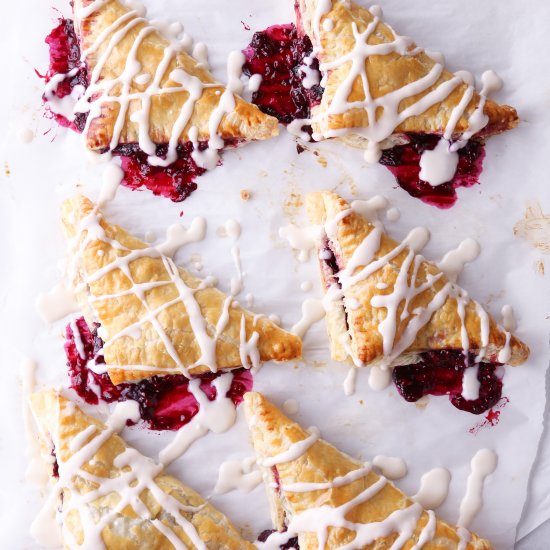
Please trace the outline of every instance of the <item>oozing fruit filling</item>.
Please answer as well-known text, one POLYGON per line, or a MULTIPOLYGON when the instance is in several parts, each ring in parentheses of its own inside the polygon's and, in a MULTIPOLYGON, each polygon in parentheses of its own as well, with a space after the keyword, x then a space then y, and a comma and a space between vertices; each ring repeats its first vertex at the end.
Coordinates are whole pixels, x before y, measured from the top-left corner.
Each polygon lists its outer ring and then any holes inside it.
MULTIPOLYGON (((288 540, 285 544, 279 546, 279 550, 293 550, 291 549, 299 550, 299 545, 297 537, 293 537, 288 540)), ((271 535, 278 531, 271 529, 273 530, 265 530, 260 533, 257 540, 260 542, 266 542, 271 535)))
MULTIPOLYGON (((189 381, 185 376, 177 374, 164 376, 154 376, 136 383, 125 383, 114 386, 105 370, 105 362, 101 353, 103 342, 97 333, 98 323, 90 327, 82 317, 67 326, 65 349, 71 386, 83 400, 91 404, 98 404, 101 400, 108 403, 133 399, 138 402, 142 419, 151 430, 177 430, 189 422, 199 412, 199 404, 189 389, 189 381), (73 327, 77 329, 77 335, 73 331, 73 327)), ((249 371, 245 369, 232 370, 233 379, 227 395, 236 405, 242 402, 243 394, 252 389, 253 380, 249 371)), ((212 402, 216 397, 216 389, 212 383, 220 374, 209 373, 200 376, 201 381, 200 388, 212 402)))
POLYGON ((412 196, 418 198, 424 202, 442 208, 449 208, 454 205, 457 199, 456 189, 460 187, 470 187, 478 183, 485 154, 484 145, 474 139, 470 140, 463 148, 458 151, 459 159, 456 173, 452 180, 435 187, 420 179, 420 159, 424 151, 434 149, 441 137, 433 134, 406 134, 409 143, 384 150, 380 162, 388 168, 395 177, 399 185, 412 196))
POLYGON ((462 351, 450 350, 442 350, 422 353, 419 360, 416 364, 395 367, 393 371, 393 382, 404 399, 410 402, 415 402, 425 395, 448 395, 451 402, 456 408, 475 414, 481 414, 495 405, 500 400, 502 393, 502 381, 497 371, 501 365, 494 363, 479 363, 477 378, 480 384, 478 399, 469 401, 463 397, 463 380, 466 368, 474 368, 474 358, 470 355, 467 359, 462 351))
MULTIPOLYGON (((88 85, 88 74, 86 66, 80 60, 80 51, 79 42, 75 32, 73 20, 61 18, 58 24, 45 39, 49 47, 49 68, 46 75, 40 75, 47 83, 58 75, 76 72, 72 76, 62 79, 57 85, 53 93, 56 98, 61 99, 72 94, 75 87, 79 86, 85 89, 88 85)), ((77 113, 71 121, 63 115, 50 110, 51 115, 61 126, 70 128, 78 132, 82 132, 85 126, 87 114, 83 113, 77 113)), ((46 102, 49 99, 45 97, 46 102)))
MULTIPOLYGON (((113 150, 113 154, 121 157, 121 165, 124 172, 123 185, 132 189, 147 188, 157 195, 161 195, 177 202, 184 200, 197 188, 196 178, 202 175, 206 170, 198 166, 191 156, 194 147, 190 141, 177 147, 178 159, 167 167, 150 165, 148 161, 148 155, 142 151, 137 143, 119 145, 113 150)), ((50 50, 50 62, 48 71, 43 78, 49 83, 53 78, 60 79, 53 91, 54 97, 61 99, 71 94, 76 86, 86 89, 88 85, 88 73, 86 65, 80 61, 81 53, 78 39, 72 19, 60 19, 59 25, 45 38, 50 50), (60 78, 73 70, 77 71, 75 75, 60 78)), ((61 114, 56 113, 50 97, 44 95, 44 101, 50 104, 50 114, 60 125, 81 133, 85 129, 87 113, 76 113, 72 121, 61 114)), ((158 145, 156 155, 163 158, 167 150, 167 145, 158 145)), ((226 140, 225 146, 236 146, 238 142, 226 140)), ((205 150, 207 143, 199 143, 199 150, 205 150)))
POLYGON ((312 83, 312 75, 318 74, 319 68, 317 59, 312 56, 312 43, 306 35, 300 37, 295 26, 291 24, 276 25, 255 33, 249 46, 244 50, 246 61, 242 71, 247 75, 261 75, 262 79, 258 90, 253 93, 252 100, 262 111, 279 119, 282 123, 287 124, 296 119, 306 119, 310 117, 312 107, 320 102, 323 90, 319 84, 312 83))
MULTIPOLYGON (((475 366, 474 358, 470 355, 467 359, 461 350, 442 350, 422 353, 418 362, 414 364, 395 367, 393 371, 393 382, 404 399, 410 402, 415 402, 426 395, 448 395, 451 402, 456 408, 475 414, 481 414, 495 405, 502 396, 502 382, 497 374, 497 370, 501 365, 497 363, 480 363, 477 376, 480 386, 478 400, 468 400, 463 397, 463 380, 465 369, 475 366)), ((319 249, 319 256, 322 274, 326 289, 335 284, 340 286, 337 275, 340 270, 338 258, 330 241, 327 237, 319 249)), ((346 324, 349 328, 347 313, 344 309, 346 324)))

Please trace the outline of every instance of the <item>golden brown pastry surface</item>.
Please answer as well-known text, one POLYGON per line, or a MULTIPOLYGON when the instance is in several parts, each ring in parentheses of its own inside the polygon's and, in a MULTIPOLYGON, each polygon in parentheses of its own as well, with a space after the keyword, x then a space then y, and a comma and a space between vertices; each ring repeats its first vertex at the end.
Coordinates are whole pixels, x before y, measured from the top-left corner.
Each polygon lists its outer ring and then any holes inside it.
MULTIPOLYGON (((332 0, 330 10, 323 14, 317 27, 315 22, 321 0, 299 0, 297 4, 298 26, 308 35, 319 50, 317 54, 321 64, 334 62, 353 51, 355 40, 352 33, 352 24, 357 25, 358 32, 363 32, 375 18, 370 11, 354 2, 332 0), (332 27, 322 25, 325 20, 332 20, 332 27)), ((413 53, 416 47, 413 43, 407 51, 412 52, 404 56, 394 52, 384 55, 374 55, 367 57, 365 64, 371 98, 375 99, 393 92, 427 76, 433 68, 436 62, 423 51, 413 53)), ((327 71, 324 91, 320 105, 313 108, 313 130, 324 136, 328 133, 346 129, 351 130, 369 127, 369 116, 364 108, 351 108, 342 113, 326 114, 340 87, 348 75, 351 67, 351 60, 327 71)), ((468 85, 463 83, 452 90, 443 100, 434 104, 420 114, 408 117, 394 128, 393 133, 443 133, 454 109, 460 102, 468 85)), ((483 111, 488 116, 489 122, 477 136, 481 138, 500 133, 515 127, 519 121, 516 111, 511 107, 488 100, 483 111)), ((437 87, 453 78, 453 74, 445 69, 434 84, 417 94, 402 100, 398 106, 398 112, 402 112, 416 102, 434 91, 437 87)), ((394 33, 388 25, 381 21, 368 39, 367 44, 386 44, 394 41, 394 33)), ((455 127, 454 134, 460 134, 468 129, 468 119, 479 103, 481 97, 475 92, 466 109, 455 127)), ((347 99, 350 103, 363 101, 365 97, 364 87, 360 78, 355 78, 347 99)))
MULTIPOLYGON (((302 492, 285 491, 284 487, 297 483, 331 483, 336 479, 366 466, 351 458, 323 440, 319 438, 298 458, 275 465, 278 479, 273 475, 273 470, 264 467, 274 526, 280 531, 299 515, 323 506, 337 508, 356 498, 368 488, 380 481, 380 477, 372 471, 356 480, 338 487, 302 492)), ((299 425, 286 417, 260 393, 250 392, 245 395, 245 409, 253 445, 259 461, 273 458, 289 450, 291 446, 311 436, 299 425)), ((377 494, 351 508, 344 518, 356 524, 368 524, 382 521, 395 511, 405 509, 413 505, 413 501, 388 481, 377 494)), ((436 520, 434 537, 421 548, 425 550, 457 550, 461 538, 456 528, 442 521, 436 520)), ((341 527, 329 527, 325 550, 335 549, 352 542, 357 535, 353 530, 341 527)), ((356 548, 367 550, 388 550, 396 540, 399 534, 393 533, 388 536, 378 538, 370 544, 356 548)), ((412 550, 429 518, 428 513, 423 511, 411 537, 399 549, 412 550)), ((316 550, 319 546, 317 534, 312 532, 298 532, 300 550, 316 550)), ((470 542, 465 545, 465 550, 492 550, 492 544, 472 533, 470 542)))
POLYGON ((204 322, 207 337, 211 339, 215 337, 220 317, 227 311, 227 323, 215 341, 215 360, 217 369, 233 369, 245 366, 241 355, 247 342, 257 340, 251 351, 257 350, 261 361, 286 361, 301 358, 301 339, 281 329, 264 316, 258 316, 234 304, 225 294, 213 287, 201 285, 201 281, 182 269, 166 262, 171 262, 119 227, 109 224, 88 199, 79 196, 66 201, 62 207, 62 220, 70 246, 70 260, 74 285, 82 291, 77 294, 88 322, 100 321, 105 342, 104 355, 112 381, 116 384, 126 381, 139 380, 153 375, 181 371, 182 365, 192 375, 208 372, 213 366, 198 361, 201 357, 201 346, 196 335, 204 336, 204 332, 195 332, 182 295, 190 291, 194 298, 188 305, 198 304, 200 315, 194 317, 204 322), (137 251, 134 260, 115 264, 122 258, 137 251), (173 266, 174 274, 169 273, 167 265, 173 266), (137 294, 138 289, 144 292, 142 300, 137 294), (140 256, 139 251, 145 249, 151 251, 140 256))
POLYGON ((87 543, 89 548, 101 543, 109 550, 169 549, 174 547, 169 539, 178 540, 190 549, 241 550, 252 550, 254 546, 242 538, 227 518, 208 503, 197 493, 166 473, 149 459, 127 446, 123 439, 110 431, 108 426, 86 414, 72 402, 52 390, 45 390, 30 396, 30 406, 39 429, 41 443, 46 459, 54 452, 59 469, 61 496, 59 502, 64 517, 62 532, 64 541, 75 540, 77 544, 87 543), (143 490, 132 490, 138 480, 143 490), (137 466, 144 461, 147 465, 141 472, 137 466), (180 518, 175 518, 171 513, 180 509, 180 518), (117 508, 122 498, 126 498, 124 507, 117 508), (93 526, 104 522, 104 526, 101 530, 93 526), (202 545, 194 544, 193 540, 202 541, 202 545), (151 480, 146 477, 158 471, 151 480), (129 463, 121 467, 118 462, 129 463))
MULTIPOLYGON (((181 69, 207 86, 194 105, 192 115, 179 137, 179 142, 183 144, 190 141, 189 130, 194 126, 198 131, 197 140, 206 142, 211 136, 209 124, 212 113, 218 106, 225 88, 215 80, 211 73, 183 50, 175 51, 169 63, 158 72, 170 42, 155 29, 142 38, 135 52, 135 59, 140 65, 140 75, 149 75, 150 79, 141 85, 134 79, 127 90, 123 92, 121 83, 115 83, 109 94, 110 99, 102 103, 101 114, 90 122, 86 137, 87 146, 93 150, 102 151, 109 148, 116 131, 115 125, 121 106, 119 99, 124 94, 142 94, 154 79, 158 77, 158 88, 163 89, 176 88, 173 92, 154 93, 150 95, 149 128, 149 138, 156 144, 169 144, 173 128, 190 93, 176 89, 179 84, 169 77, 176 70, 181 69)), ((97 41, 99 46, 88 54, 86 61, 90 73, 97 69, 99 61, 103 63, 99 70, 98 81, 115 81, 124 71, 130 54, 138 36, 150 23, 144 19, 137 21, 109 51, 110 40, 138 15, 115 24, 131 11, 118 0, 109 0, 92 13, 82 15, 82 9, 92 5, 92 0, 75 0, 74 9, 76 27, 80 40, 82 53, 92 48, 97 41)), ((255 106, 235 95, 235 108, 224 115, 216 132, 225 140, 230 140, 233 145, 243 141, 268 139, 278 134, 278 120, 263 113, 255 106)), ((117 144, 138 143, 138 124, 131 119, 145 106, 138 96, 130 100, 129 108, 124 118, 119 138, 115 140, 117 144)))
MULTIPOLYGON (((349 333, 352 356, 357 358, 362 363, 369 364, 384 357, 384 339, 379 329, 381 323, 385 320, 387 309, 383 307, 374 307, 371 303, 374 297, 391 295, 395 290, 400 272, 410 253, 410 249, 406 247, 392 259, 381 263, 380 268, 344 290, 345 301, 356 300, 359 307, 342 307, 342 302, 334 302, 327 315, 327 322, 331 343, 332 354, 335 359, 343 360, 349 356, 342 339, 349 333)), ((341 212, 350 211, 335 225, 335 235, 329 240, 338 258, 340 271, 344 270, 359 247, 376 227, 352 209, 346 201, 333 192, 319 192, 307 196, 307 207, 310 220, 314 225, 323 225, 329 220, 334 220, 341 212)), ((462 349, 462 321, 459 312, 459 303, 452 291, 441 306, 437 307, 424 326, 417 332, 413 341, 401 354, 413 354, 425 351, 449 349, 462 349)), ((464 324, 467 334, 470 352, 477 354, 484 347, 484 357, 496 363, 500 351, 509 347, 510 357, 506 362, 511 365, 519 365, 527 360, 529 353, 528 346, 512 335, 507 347, 507 333, 489 316, 487 346, 482 346, 481 320, 477 303, 461 291, 463 296, 464 312, 464 324)), ((428 309, 432 303, 436 303, 438 294, 449 282, 436 265, 422 259, 412 283, 414 262, 410 263, 407 272, 407 284, 419 287, 431 278, 439 277, 433 284, 429 284, 406 304, 405 297, 400 301, 396 317, 394 346, 398 347, 401 339, 414 318, 416 308, 428 309), (407 313, 402 315, 406 306, 407 313)), ((379 247, 373 258, 373 263, 386 255, 400 245, 382 232, 379 247)), ((358 274, 364 266, 359 265, 353 272, 358 274)), ((324 289, 328 285, 322 274, 324 289)))

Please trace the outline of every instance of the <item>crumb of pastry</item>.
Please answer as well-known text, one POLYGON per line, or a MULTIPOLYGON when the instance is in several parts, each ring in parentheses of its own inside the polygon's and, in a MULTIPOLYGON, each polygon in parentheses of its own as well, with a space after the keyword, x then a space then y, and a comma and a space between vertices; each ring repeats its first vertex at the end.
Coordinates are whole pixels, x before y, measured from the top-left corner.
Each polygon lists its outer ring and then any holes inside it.
POLYGON ((11 171, 9 166, 7 162, 5 162, 4 165, 4 171, 6 176, 9 177, 11 175, 11 171))
POLYGON ((221 238, 223 238, 227 237, 227 231, 225 227, 226 226, 219 226, 216 231, 216 235, 221 238))
POLYGON ((534 263, 534 267, 535 273, 536 273, 541 276, 545 276, 545 267, 544 260, 540 259, 542 260, 536 260, 534 263))
POLYGON ((246 201, 250 200, 250 199, 252 195, 250 191, 246 189, 241 189, 240 192, 240 196, 241 200, 246 201))

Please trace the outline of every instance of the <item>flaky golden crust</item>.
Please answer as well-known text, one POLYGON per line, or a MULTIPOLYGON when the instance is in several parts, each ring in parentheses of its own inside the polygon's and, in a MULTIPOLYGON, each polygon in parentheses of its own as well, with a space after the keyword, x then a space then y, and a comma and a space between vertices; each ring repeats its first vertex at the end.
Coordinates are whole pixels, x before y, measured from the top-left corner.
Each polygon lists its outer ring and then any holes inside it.
MULTIPOLYGON (((321 63, 332 62, 349 53, 353 48, 355 41, 351 31, 351 24, 356 22, 359 32, 363 32, 374 18, 369 10, 352 2, 333 1, 331 9, 321 17, 319 45, 313 28, 316 9, 321 0, 299 0, 297 4, 298 24, 320 49, 317 54, 321 63), (327 30, 321 23, 329 18, 333 23, 331 30, 327 30)), ((371 97, 378 98, 426 76, 435 65, 435 61, 423 52, 405 56, 395 53, 368 57, 366 65, 371 97)), ((325 136, 330 131, 369 127, 368 113, 363 109, 351 109, 343 113, 324 116, 334 99, 336 92, 349 73, 351 61, 327 72, 325 88, 320 105, 313 108, 313 130, 325 136)), ((445 100, 432 106, 420 115, 408 117, 394 129, 394 133, 443 133, 453 110, 459 103, 467 87, 463 83, 447 96, 445 100)), ((488 100, 483 110, 490 120, 477 137, 483 138, 514 128, 519 122, 517 112, 511 107, 488 100)), ((445 69, 438 81, 425 91, 402 101, 399 106, 399 113, 434 90, 442 83, 451 79, 454 75, 445 69)), ((394 35, 385 23, 379 23, 375 31, 368 40, 369 45, 392 42, 394 35)), ((468 119, 479 103, 480 97, 476 92, 455 128, 456 135, 468 129, 468 119)), ((365 95, 361 80, 357 78, 352 87, 348 98, 349 102, 365 100, 365 95)))
MULTIPOLYGON (((46 390, 30 396, 30 406, 40 431, 41 442, 47 459, 54 450, 62 480, 67 463, 75 454, 71 442, 86 429, 95 426, 95 435, 107 429, 103 423, 85 414, 74 404, 52 390, 46 390)), ((196 548, 187 535, 157 500, 149 489, 145 488, 139 496, 151 514, 150 519, 143 519, 128 505, 115 514, 101 532, 101 538, 107 550, 167 549, 172 547, 167 538, 152 524, 156 519, 174 532, 187 548, 196 548)), ((192 507, 197 510, 182 512, 182 516, 191 524, 208 549, 252 550, 255 546, 242 539, 228 519, 208 503, 197 493, 163 471, 153 479, 160 490, 184 505, 192 507)), ((117 457, 129 448, 121 437, 112 434, 82 466, 82 470, 100 480, 117 478, 127 471, 116 466, 117 457)), ((81 545, 83 541, 83 530, 80 515, 84 510, 71 510, 71 499, 97 490, 97 484, 76 475, 74 479, 73 492, 65 485, 59 505, 70 511, 65 517, 63 528, 64 536, 70 535, 81 545)), ((119 493, 112 491, 83 505, 96 522, 113 512, 120 499, 119 493)))
MULTIPOLYGON (((218 134, 225 140, 230 140, 233 145, 245 141, 267 139, 278 135, 278 120, 263 113, 255 106, 235 95, 235 108, 232 112, 225 114, 218 128, 218 134)), ((149 137, 155 144, 165 144, 169 142, 173 127, 189 94, 184 91, 152 95, 149 119, 149 137)), ((79 18, 80 9, 91 4, 93 0, 75 0, 74 13, 82 51, 91 47, 102 32, 130 10, 117 0, 111 0, 87 17, 79 18)), ((207 141, 210 137, 209 122, 210 116, 219 103, 224 87, 220 84, 203 90, 202 96, 196 101, 192 115, 178 141, 183 144, 189 141, 189 128, 197 127, 199 141, 207 141)), ((100 116, 91 121, 86 138, 87 146, 93 150, 102 151, 110 147, 120 106, 116 101, 103 103, 100 116)), ((158 32, 154 31, 146 35, 136 52, 136 59, 141 65, 141 74, 148 74, 153 79, 169 42, 158 32)), ((141 22, 128 31, 124 38, 114 47, 100 73, 100 79, 115 79, 123 72, 128 56, 136 37, 146 26, 147 22, 141 22)), ((188 74, 198 77, 204 84, 216 84, 214 77, 207 69, 200 66, 196 60, 183 50, 176 54, 166 69, 160 83, 160 89, 177 85, 169 76, 176 69, 184 69, 188 74)), ((142 109, 140 99, 131 100, 118 144, 138 143, 138 126, 130 117, 142 109)), ((101 46, 87 57, 88 70, 92 71, 107 48, 109 40, 104 40, 101 46)), ((139 84, 132 80, 129 93, 143 92, 151 82, 139 84)), ((120 94, 120 84, 109 94, 115 97, 120 94)))
MULTIPOLYGON (((346 298, 358 300, 359 308, 346 310, 352 350, 362 363, 369 364, 383 356, 383 338, 378 329, 379 325, 385 318, 385 308, 374 308, 371 303, 372 297, 392 294, 401 267, 409 252, 408 248, 366 278, 357 282, 345 291, 346 298), (388 287, 381 289, 376 286, 381 282, 388 287)), ((418 333, 413 343, 403 352, 412 354, 431 350, 462 349, 461 322, 455 297, 448 297, 442 306, 434 313, 429 321, 418 333)), ((331 243, 339 257, 340 269, 344 269, 358 247, 375 227, 356 212, 352 212, 337 223, 336 238, 331 239, 331 243)), ((335 193, 328 192, 310 194, 307 199, 308 216, 313 224, 322 224, 350 208, 349 204, 335 193)), ((477 354, 482 347, 480 320, 474 300, 466 299, 464 324, 467 332, 471 351, 477 354)), ((348 330, 342 320, 342 308, 335 305, 328 315, 328 326, 333 344, 334 359, 342 360, 346 355, 341 343, 341 336, 348 330)), ((498 362, 498 354, 506 345, 506 334, 489 315, 489 335, 485 355, 491 361, 498 362)), ((408 307, 410 313, 418 307, 425 308, 449 281, 443 274, 440 279, 412 299, 408 307)), ((510 343, 511 356, 507 364, 518 365, 527 361, 529 353, 528 346, 512 335, 510 343)), ((428 275, 442 274, 435 264, 423 260, 417 275, 416 287, 427 281, 428 275)), ((382 257, 399 245, 384 233, 374 259, 382 257)), ((396 336, 396 343, 407 327, 411 316, 401 319, 400 315, 404 307, 404 300, 398 309, 396 336)), ((408 277, 412 272, 412 265, 408 277)))
MULTIPOLYGON (((329 483, 338 477, 343 476, 364 466, 359 462, 351 458, 323 440, 317 440, 302 456, 289 462, 279 463, 276 467, 279 479, 279 494, 271 483, 267 483, 267 490, 271 494, 272 512, 275 527, 280 530, 284 528, 286 520, 305 511, 325 505, 334 508, 350 501, 381 478, 372 471, 365 476, 348 484, 330 489, 304 492, 291 492, 283 490, 285 485, 297 483, 329 483)), ((255 451, 260 460, 271 458, 288 450, 292 444, 306 439, 309 435, 302 427, 287 418, 260 393, 250 392, 245 395, 245 410, 255 451)), ((381 521, 395 511, 409 507, 414 503, 389 481, 375 496, 353 508, 346 516, 349 521, 364 524, 381 521)), ((423 546, 423 550, 457 550, 460 539, 457 529, 437 519, 435 537, 423 546)), ((330 528, 325 550, 335 549, 354 541, 355 532, 342 528, 330 528)), ((301 550, 313 550, 318 548, 317 534, 313 533, 299 533, 299 545, 301 550)), ((390 548, 398 536, 394 533, 362 548, 366 550, 386 550, 390 548)), ((405 550, 410 550, 415 544, 429 517, 424 511, 417 525, 413 536, 401 547, 405 550)), ((470 542, 465 546, 465 550, 491 550, 493 546, 473 533, 470 542)), ((269 481, 274 477, 267 472, 269 481)))
MULTIPOLYGON (((281 329, 264 316, 257 316, 239 306, 233 306, 228 309, 229 320, 216 345, 216 360, 218 369, 225 370, 243 367, 240 352, 241 317, 245 317, 246 341, 250 339, 255 331, 259 336, 257 347, 261 361, 286 361, 301 358, 301 339, 281 329)), ((157 374, 164 374, 177 371, 177 366, 159 333, 150 322, 144 321, 138 334, 119 337, 103 349, 111 380, 116 384, 126 381, 135 381, 157 374), (150 366, 152 370, 124 368, 131 365, 150 366)), ((108 297, 132 286, 122 269, 115 268, 106 272, 81 292, 78 298, 89 321, 99 321, 106 332, 107 340, 140 320, 145 314, 142 301, 133 293, 108 297), (90 305, 89 298, 93 298, 93 313, 90 305)), ((81 222, 94 211, 94 204, 81 195, 63 202, 62 219, 67 237, 71 243, 71 254, 80 256, 72 259, 77 267, 75 287, 120 256, 127 255, 126 251, 115 248, 113 244, 101 239, 87 239, 87 229, 79 234, 81 222), (79 243, 86 243, 82 252, 79 243)), ((157 319, 183 364, 188 367, 198 361, 201 351, 191 326, 189 316, 182 301, 178 301, 157 315, 157 319)), ((228 297, 216 288, 208 287, 195 291, 194 296, 206 321, 208 335, 213 336, 228 297)), ((130 271, 135 283, 169 280, 169 275, 161 258, 142 256, 130 262, 130 271)), ((148 246, 122 229, 101 219, 100 224, 107 238, 132 250, 144 249, 148 246)), ((167 284, 146 291, 146 300, 152 311, 179 297, 176 284, 167 284)), ((179 267, 179 275, 188 287, 197 289, 201 281, 179 267)), ((188 370, 190 374, 197 375, 210 370, 208 365, 198 365, 188 370)))

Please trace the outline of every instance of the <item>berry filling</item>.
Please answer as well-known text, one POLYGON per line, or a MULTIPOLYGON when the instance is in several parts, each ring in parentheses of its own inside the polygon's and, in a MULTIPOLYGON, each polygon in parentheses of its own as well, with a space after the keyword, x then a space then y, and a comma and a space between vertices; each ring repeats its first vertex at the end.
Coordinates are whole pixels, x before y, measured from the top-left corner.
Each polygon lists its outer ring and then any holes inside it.
POLYGON ((456 188, 461 187, 470 187, 478 183, 485 154, 484 145, 474 139, 468 141, 466 145, 458 151, 459 159, 456 173, 452 180, 435 187, 420 179, 420 159, 424 151, 434 149, 441 137, 434 134, 418 134, 406 134, 409 142, 403 145, 398 145, 388 150, 384 150, 380 162, 388 168, 395 177, 399 185, 412 196, 421 200, 426 203, 444 209, 452 207, 457 199, 456 188))
MULTIPOLYGON (((61 18, 57 27, 52 30, 45 40, 49 47, 49 69, 45 75, 37 74, 48 83, 58 75, 64 75, 72 71, 76 72, 72 76, 68 76, 60 81, 52 93, 56 98, 61 99, 72 94, 75 87, 79 86, 85 89, 88 85, 88 75, 86 66, 80 60, 80 51, 79 42, 75 32, 73 20, 61 18)), ((61 126, 70 128, 75 131, 81 133, 85 126, 87 113, 76 113, 74 119, 70 120, 62 115, 50 110, 50 114, 61 126)))
MULTIPOLYGON (((167 167, 153 166, 148 162, 148 155, 142 151, 137 143, 119 145, 113 150, 113 154, 121 157, 121 164, 124 174, 122 184, 134 190, 145 187, 154 193, 170 199, 175 202, 183 201, 197 188, 196 179, 207 170, 198 166, 192 158, 193 146, 191 141, 177 147, 178 159, 167 167)), ((39 74, 47 83, 76 69, 74 76, 66 76, 58 82, 50 97, 44 96, 44 102, 51 102, 54 98, 61 99, 72 94, 75 87, 80 86, 84 91, 88 85, 88 69, 80 60, 81 55, 79 41, 75 31, 73 19, 60 19, 58 25, 46 38, 50 53, 49 68, 45 76, 39 74)), ((59 124, 82 134, 86 126, 87 113, 75 113, 73 121, 49 108, 48 112, 59 124)), ((167 145, 158 145, 156 153, 159 157, 166 156, 167 145)), ((236 140, 225 140, 225 147, 233 147, 239 144, 236 140)), ((207 143, 199 143, 199 150, 203 151, 207 147, 207 143)))
POLYGON ((308 88, 303 84, 307 73, 319 72, 318 60, 312 56, 312 45, 308 35, 299 36, 296 27, 292 24, 272 26, 254 34, 251 42, 244 51, 246 61, 242 71, 247 75, 261 75, 262 79, 258 90, 253 93, 252 100, 262 111, 277 118, 280 122, 287 124, 297 119, 308 119, 311 114, 311 107, 320 103, 323 91, 319 84, 314 84, 308 88))
POLYGON ((458 409, 478 415, 488 410, 497 404, 502 394, 502 381, 497 374, 497 369, 502 365, 495 363, 479 363, 478 378, 480 385, 478 399, 469 401, 462 396, 464 374, 466 369, 474 366, 474 358, 470 355, 467 361, 462 351, 450 350, 442 350, 422 353, 418 362, 414 364, 395 367, 393 371, 393 381, 402 397, 409 402, 415 402, 426 395, 448 395, 451 402, 458 409))
MULTIPOLYGON (((97 333, 99 323, 89 327, 83 316, 67 326, 65 349, 70 380, 70 385, 85 402, 95 405, 101 401, 109 403, 128 400, 134 400, 138 402, 142 419, 150 430, 177 430, 189 422, 199 412, 199 404, 188 388, 189 380, 183 375, 177 374, 151 377, 136 383, 124 383, 114 386, 105 370, 105 361, 101 353, 103 342, 97 333), (73 333, 73 328, 77 329, 77 334, 73 333)), ((239 369, 232 371, 233 380, 227 395, 236 405, 242 402, 243 394, 252 389, 253 380, 249 370, 239 369)), ((212 383, 221 373, 208 373, 200 376, 201 382, 200 387, 211 402, 216 398, 216 389, 212 383)))
MULTIPOLYGON (((279 547, 280 550, 299 550, 299 545, 297 537, 293 537, 284 544, 279 547)), ((257 540, 260 542, 266 542, 271 535, 277 531, 273 529, 269 530, 265 530, 260 533, 257 540)))
MULTIPOLYGON (((122 184, 134 190, 144 187, 152 191, 154 195, 160 195, 170 199, 175 202, 180 202, 187 198, 193 191, 197 189, 196 178, 205 173, 205 169, 197 166, 191 155, 194 147, 190 141, 183 145, 178 145, 177 149, 178 159, 167 167, 151 165, 148 161, 148 155, 142 151, 138 144, 119 145, 112 153, 121 157, 121 166, 124 173, 122 184)), ((167 145, 157 146, 156 154, 160 157, 166 155, 167 145)), ((206 143, 199 145, 199 150, 204 150, 206 143)))

